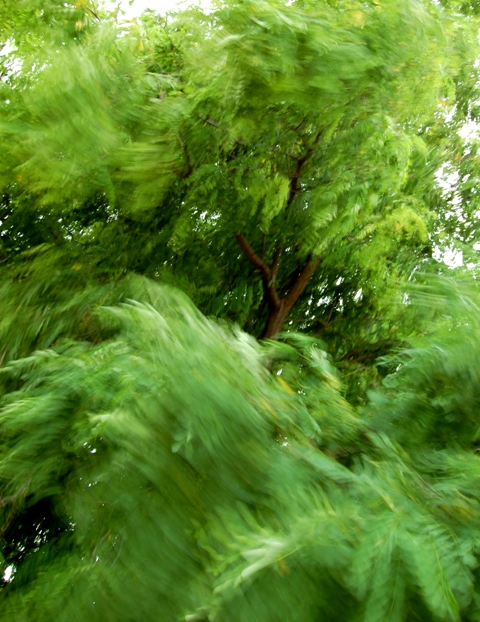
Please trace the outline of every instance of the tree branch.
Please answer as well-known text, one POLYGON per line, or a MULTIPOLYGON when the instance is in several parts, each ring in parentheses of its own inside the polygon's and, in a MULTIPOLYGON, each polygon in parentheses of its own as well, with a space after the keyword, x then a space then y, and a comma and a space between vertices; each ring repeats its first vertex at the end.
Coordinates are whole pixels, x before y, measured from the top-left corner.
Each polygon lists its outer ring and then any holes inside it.
MULTIPOLYGON (((230 131, 226 128, 222 127, 219 123, 210 118, 201 116, 202 115, 198 115, 200 119, 204 121, 206 123, 212 126, 227 132, 229 132, 230 131)), ((248 144, 247 142, 241 139, 235 139, 235 143, 242 146, 247 146, 248 144)))
POLYGON ((260 273, 263 281, 270 282, 271 276, 271 272, 269 267, 264 260, 257 255, 243 234, 237 234, 236 237, 237 241, 244 252, 246 256, 249 260, 260 273))
POLYGON ((320 256, 314 259, 310 257, 291 288, 288 292, 284 299, 286 308, 290 310, 293 305, 302 293, 316 270, 320 262, 320 256))
POLYGON ((194 167, 191 161, 187 147, 179 132, 176 136, 179 143, 185 156, 186 161, 187 165, 187 169, 178 174, 181 178, 186 179, 193 173, 194 167))
POLYGON ((298 193, 299 179, 301 175, 304 164, 309 160, 313 152, 314 148, 318 142, 322 132, 318 132, 313 142, 312 146, 308 147, 304 155, 300 157, 296 157, 292 154, 288 154, 296 159, 297 165, 293 175, 290 180, 290 185, 289 196, 287 200, 287 207, 289 207, 293 202, 297 193, 298 193))
POLYGON ((282 251, 282 245, 280 245, 275 251, 271 268, 271 281, 273 285, 275 285, 279 267, 280 258, 282 251))
MULTIPOLYGON (((248 259, 260 273, 262 280, 265 298, 269 308, 269 314, 264 334, 265 338, 276 339, 289 312, 306 287, 320 262, 320 258, 309 257, 302 270, 296 276, 290 275, 288 280, 293 284, 288 288, 285 297, 280 297, 277 291, 276 284, 282 248, 281 244, 276 248, 271 267, 264 260, 265 252, 264 248, 260 258, 250 245, 243 234, 237 234, 236 239, 248 259)), ((299 190, 299 180, 304 166, 311 156, 322 132, 318 132, 310 146, 305 145, 306 149, 304 155, 295 159, 297 163, 289 184, 289 193, 287 201, 287 208, 292 204, 299 190)))
POLYGON ((272 269, 264 260, 258 256, 243 234, 237 234, 236 238, 239 244, 246 256, 252 264, 260 273, 262 279, 265 295, 270 309, 278 309, 282 302, 277 292, 275 283, 281 251, 281 247, 276 249, 272 269))
POLYGON ((94 16, 97 21, 101 21, 101 20, 97 13, 90 7, 86 7, 89 12, 94 16))
POLYGON ((22 503, 26 497, 29 484, 29 481, 22 490, 15 494, 1 499, 2 503, 0 507, 11 504, 11 507, 6 518, 0 528, 0 540, 3 540, 10 527, 22 509, 22 503))

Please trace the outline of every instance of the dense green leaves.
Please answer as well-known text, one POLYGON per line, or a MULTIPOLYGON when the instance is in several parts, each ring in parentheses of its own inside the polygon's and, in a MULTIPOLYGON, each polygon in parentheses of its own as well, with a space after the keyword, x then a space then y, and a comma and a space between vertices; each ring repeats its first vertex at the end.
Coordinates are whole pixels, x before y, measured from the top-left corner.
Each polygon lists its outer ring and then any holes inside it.
MULTIPOLYGON (((4 366, 1 379, 4 394, 1 413, 2 457, 0 465, 4 568, 12 568, 13 579, 0 590, 5 619, 149 619, 197 616, 189 619, 281 620, 385 620, 424 619, 441 620, 476 619, 476 540, 480 503, 477 492, 480 464, 474 449, 475 435, 461 448, 440 418, 432 428, 430 412, 438 402, 430 397, 429 410, 416 407, 416 424, 425 430, 420 437, 408 413, 410 392, 420 373, 434 380, 436 364, 419 349, 409 352, 411 362, 391 377, 389 400, 379 400, 360 418, 340 396, 337 375, 319 346, 304 339, 294 345, 261 346, 242 332, 235 334, 205 319, 177 292, 137 280, 123 286, 144 301, 100 309, 95 313, 96 337, 81 341, 69 338, 4 366), (441 445, 437 439, 440 429, 448 430, 441 445), (397 432, 380 431, 392 421, 397 432)), ((456 380, 466 359, 458 356, 443 372, 458 393, 467 389, 456 380)), ((450 301, 465 315, 475 300, 471 294, 450 301)), ((473 339, 457 337, 456 348, 466 354, 473 339)), ((461 407, 453 403, 450 413, 462 418, 461 407)), ((478 381, 471 375, 471 391, 478 394, 478 381)))
POLYGON ((213 3, 210 11, 189 8, 163 18, 150 11, 130 23, 85 1, 34 0, 0 6, 0 548, 2 620, 280 622, 474 621, 480 619, 478 576, 480 512, 479 405, 479 295, 476 277, 477 155, 478 24, 476 7, 456 2, 226 0, 213 3), (463 250, 470 274, 445 279, 446 266, 432 260, 451 249, 463 250))
MULTIPOLYGON (((304 329, 316 332, 323 321, 325 338, 336 343, 339 333, 329 329, 333 320, 341 323, 347 304, 361 290, 365 307, 391 329, 389 311, 381 301, 392 297, 395 280, 404 280, 432 253, 432 240, 439 244, 437 214, 441 195, 435 175, 453 165, 458 153, 446 143, 464 120, 473 106, 475 63, 477 48, 474 21, 429 2, 228 2, 215 4, 208 14, 192 8, 164 20, 149 12, 137 22, 118 24, 107 14, 99 14, 87 3, 57 6, 49 18, 42 4, 35 9, 43 17, 35 31, 40 44, 33 51, 22 42, 26 26, 22 18, 8 42, 19 41, 6 58, 18 64, 3 83, 1 184, 6 197, 28 215, 23 238, 34 220, 57 217, 55 244, 74 241, 95 246, 108 272, 132 269, 153 277, 163 271, 174 272, 203 311, 236 320, 251 333, 275 338, 289 316, 304 319, 304 329), (252 273, 261 264, 236 243, 241 233, 263 265, 259 279, 252 273), (103 213, 92 214, 91 206, 104 203, 103 213), (444 108, 458 112, 446 123, 444 108)), ((341 343, 342 356, 365 342, 359 333, 352 344, 341 343)), ((371 334, 366 343, 386 341, 384 334, 371 334)))

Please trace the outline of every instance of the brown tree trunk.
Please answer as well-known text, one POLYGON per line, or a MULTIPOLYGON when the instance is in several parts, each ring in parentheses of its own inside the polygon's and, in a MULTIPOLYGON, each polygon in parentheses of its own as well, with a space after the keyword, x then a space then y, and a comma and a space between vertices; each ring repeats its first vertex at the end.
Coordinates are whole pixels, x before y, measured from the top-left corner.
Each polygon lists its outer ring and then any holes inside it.
POLYGON ((278 309, 270 309, 266 327, 262 336, 263 338, 268 339, 277 340, 278 336, 282 329, 284 323, 288 314, 288 310, 286 309, 285 305, 281 305, 278 309))
POLYGON ((320 258, 309 257, 302 271, 295 275, 290 275, 287 280, 292 283, 286 295, 281 299, 278 293, 276 283, 281 252, 281 247, 276 248, 272 265, 268 265, 263 258, 259 257, 242 234, 238 234, 236 239, 249 260, 259 272, 261 277, 266 301, 269 309, 269 315, 263 337, 276 340, 290 311, 295 303, 304 291, 320 262, 320 258))
MULTIPOLYGON (((293 273, 285 280, 288 285, 286 294, 282 299, 279 295, 276 283, 282 249, 281 244, 275 249, 272 265, 268 265, 264 259, 265 251, 265 237, 262 256, 258 256, 243 234, 237 233, 236 238, 245 255, 260 274, 262 281, 265 298, 269 311, 267 324, 262 337, 276 340, 290 311, 305 289, 320 262, 320 258, 314 258, 310 256, 300 273, 293 273)), ((289 154, 296 162, 295 168, 291 175, 289 183, 289 193, 286 204, 286 209, 291 206, 301 189, 300 181, 305 165, 311 158, 317 144, 321 138, 322 132, 318 132, 310 146, 304 142, 306 150, 301 157, 289 154)), ((217 125, 209 120, 205 121, 217 125)))

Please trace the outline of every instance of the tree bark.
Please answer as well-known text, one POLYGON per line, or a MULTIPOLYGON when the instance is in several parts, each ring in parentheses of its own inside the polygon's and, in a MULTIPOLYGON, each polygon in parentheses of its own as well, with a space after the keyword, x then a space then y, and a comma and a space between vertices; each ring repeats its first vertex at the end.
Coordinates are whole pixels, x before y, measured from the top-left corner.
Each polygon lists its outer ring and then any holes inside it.
MULTIPOLYGON (((265 248, 265 241, 263 247, 262 257, 258 256, 243 234, 237 234, 236 238, 245 255, 260 274, 262 281, 265 297, 269 311, 267 324, 262 337, 276 340, 290 311, 295 303, 302 294, 320 262, 320 258, 309 257, 304 267, 299 274, 292 273, 286 280, 288 284, 286 293, 283 298, 279 294, 276 283, 282 249, 280 245, 275 251, 271 267, 264 260, 265 248)), ((287 208, 291 206, 300 190, 300 179, 305 165, 310 159, 321 136, 321 131, 315 137, 312 145, 308 146, 304 154, 300 157, 293 156, 297 162, 294 172, 290 178, 289 193, 287 200, 287 208)))
POLYGON ((320 262, 320 258, 314 259, 310 257, 302 270, 293 283, 293 284, 284 298, 279 298, 279 304, 273 308, 269 306, 269 314, 266 327, 262 337, 276 340, 292 308, 305 289, 313 275, 320 262))
POLYGON ((281 304, 278 309, 269 309, 269 313, 267 322, 266 327, 262 336, 263 338, 277 340, 278 336, 282 329, 284 323, 288 314, 285 305, 281 304))
POLYGON ((320 258, 309 257, 303 269, 293 279, 291 274, 287 279, 291 284, 286 294, 283 298, 279 296, 276 282, 282 249, 280 245, 275 251, 271 267, 266 263, 264 259, 258 256, 243 234, 238 234, 236 238, 245 255, 260 274, 262 281, 266 302, 268 306, 268 317, 266 327, 261 337, 276 340, 290 311, 307 286, 320 262, 320 258))

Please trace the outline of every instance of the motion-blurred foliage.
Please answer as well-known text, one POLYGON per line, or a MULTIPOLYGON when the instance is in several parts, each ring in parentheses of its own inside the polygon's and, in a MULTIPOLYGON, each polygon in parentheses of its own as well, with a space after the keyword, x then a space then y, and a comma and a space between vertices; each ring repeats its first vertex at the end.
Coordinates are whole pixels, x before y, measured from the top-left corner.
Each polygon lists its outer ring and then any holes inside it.
POLYGON ((477 583, 480 461, 476 453, 480 424, 478 409, 479 295, 475 286, 445 281, 436 285, 435 296, 427 289, 411 292, 438 314, 434 332, 389 362, 398 367, 364 412, 356 412, 342 397, 341 380, 319 343, 293 334, 286 343, 262 345, 244 333, 205 319, 179 291, 134 277, 112 287, 85 288, 69 305, 52 293, 63 280, 25 296, 25 289, 11 284, 8 300, 29 319, 30 329, 14 322, 3 335, 5 361, 0 377, 2 395, 0 421, 1 447, 0 474, 3 569, 11 575, 0 591, 2 619, 9 620, 318 620, 477 620, 480 613, 477 583), (40 302, 45 294, 50 302, 49 322, 44 320, 40 302), (19 355, 28 339, 39 348, 20 359, 19 355))
POLYGON ((478 42, 477 3, 418 0, 223 0, 206 11, 191 7, 167 17, 148 12, 131 23, 87 0, 5 0, 0 6, 0 445, 0 611, 2 622, 82 621, 313 622, 479 621, 480 437, 480 309, 475 250, 478 233, 478 42), (448 278, 432 256, 462 250, 469 267, 448 278))
POLYGON ((476 140, 467 149, 457 132, 476 119, 479 51, 476 15, 470 6, 426 0, 336 1, 230 0, 213 2, 208 12, 192 7, 167 17, 150 12, 129 23, 85 0, 71 4, 54 0, 4 0, 1 14, 0 99, 0 262, 22 262, 21 253, 41 244, 54 244, 65 252, 86 253, 108 278, 116 278, 126 270, 178 284, 204 313, 233 320, 253 336, 274 338, 289 325, 325 340, 338 361, 371 369, 373 360, 404 341, 416 323, 391 303, 413 272, 451 245, 474 245, 478 221, 474 183, 477 158, 476 140), (437 176, 447 174, 461 177, 443 193, 437 176), (458 208, 461 191, 470 203, 458 208))

